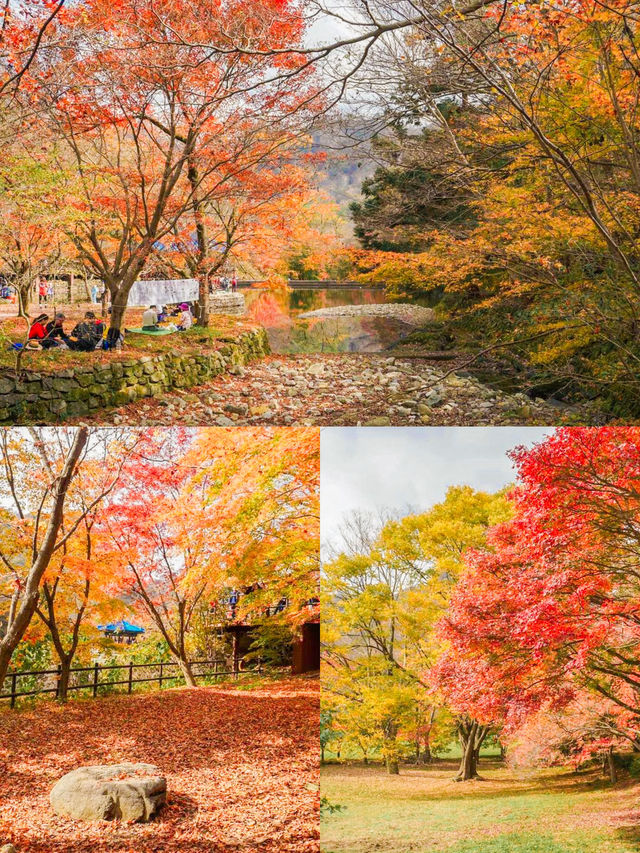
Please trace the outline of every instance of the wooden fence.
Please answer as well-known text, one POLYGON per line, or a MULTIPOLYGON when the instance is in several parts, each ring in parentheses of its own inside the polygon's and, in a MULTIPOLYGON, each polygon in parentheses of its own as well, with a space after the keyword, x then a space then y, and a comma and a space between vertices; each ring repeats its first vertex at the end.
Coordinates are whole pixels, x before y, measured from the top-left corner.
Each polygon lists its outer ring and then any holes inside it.
MULTIPOLYGON (((157 682, 159 688, 166 684, 183 678, 178 663, 171 661, 159 661, 151 663, 136 664, 132 662, 119 664, 101 664, 97 662, 92 666, 71 668, 68 692, 86 690, 96 697, 100 688, 126 687, 126 693, 132 693, 134 684, 157 682), (155 671, 145 677, 137 677, 138 670, 155 671), (100 677, 107 673, 106 681, 100 677)), ((17 698, 47 694, 55 694, 57 699, 60 694, 61 666, 55 669, 24 671, 12 671, 7 674, 2 689, 9 685, 9 691, 0 692, 0 700, 9 700, 13 709, 17 698), (24 679, 32 679, 28 689, 19 689, 24 683, 24 679)), ((222 659, 191 661, 191 667, 195 679, 207 677, 220 678, 231 676, 236 679, 242 671, 236 663, 230 670, 228 661, 222 659)))

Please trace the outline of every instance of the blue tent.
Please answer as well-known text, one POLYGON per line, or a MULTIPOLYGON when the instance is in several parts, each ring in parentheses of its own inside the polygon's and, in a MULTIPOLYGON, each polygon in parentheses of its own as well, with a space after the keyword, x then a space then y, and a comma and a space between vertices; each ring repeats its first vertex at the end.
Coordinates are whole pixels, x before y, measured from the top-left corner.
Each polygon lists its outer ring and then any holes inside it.
POLYGON ((145 633, 145 629, 141 627, 132 624, 125 620, 121 620, 114 623, 109 623, 105 625, 98 625, 98 629, 109 634, 122 634, 135 635, 145 633))

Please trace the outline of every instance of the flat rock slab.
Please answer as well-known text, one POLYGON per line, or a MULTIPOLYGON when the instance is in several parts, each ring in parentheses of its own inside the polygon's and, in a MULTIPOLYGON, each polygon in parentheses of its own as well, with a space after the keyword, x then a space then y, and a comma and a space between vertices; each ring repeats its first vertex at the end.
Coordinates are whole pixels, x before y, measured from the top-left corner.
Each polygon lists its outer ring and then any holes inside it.
POLYGON ((50 801, 53 811, 59 815, 85 821, 118 820, 147 823, 166 801, 166 780, 157 766, 141 763, 123 763, 114 765, 102 765, 81 767, 68 773, 57 782, 50 793, 50 801))
POLYGON ((314 310, 301 314, 301 318, 320 318, 363 316, 377 316, 395 319, 409 325, 419 326, 433 321, 434 313, 432 309, 408 303, 382 303, 378 304, 368 304, 336 306, 314 310))

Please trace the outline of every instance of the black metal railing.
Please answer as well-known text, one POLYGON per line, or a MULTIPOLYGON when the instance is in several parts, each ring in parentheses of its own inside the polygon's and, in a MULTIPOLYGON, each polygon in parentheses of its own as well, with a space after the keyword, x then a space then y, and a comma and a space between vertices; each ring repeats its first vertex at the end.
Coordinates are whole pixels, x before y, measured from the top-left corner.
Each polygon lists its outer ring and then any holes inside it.
MULTIPOLYGON (((100 688, 126 688, 126 693, 132 693, 135 684, 156 682, 160 689, 172 682, 184 680, 179 664, 174 661, 160 661, 149 663, 130 663, 104 664, 98 662, 86 667, 72 667, 69 672, 69 681, 66 693, 87 690, 96 698, 100 688), (138 670, 155 670, 152 674, 145 677, 138 677, 138 670)), ((60 698, 61 690, 62 666, 52 669, 7 672, 0 694, 0 700, 10 700, 10 706, 14 708, 17 698, 49 694, 55 694, 56 698, 60 698), (31 680, 26 686, 24 679, 31 680), (18 689, 25 685, 27 689, 18 689)), ((206 659, 190 661, 190 668, 194 679, 237 677, 248 670, 243 669, 237 662, 230 667, 226 659, 206 659)))

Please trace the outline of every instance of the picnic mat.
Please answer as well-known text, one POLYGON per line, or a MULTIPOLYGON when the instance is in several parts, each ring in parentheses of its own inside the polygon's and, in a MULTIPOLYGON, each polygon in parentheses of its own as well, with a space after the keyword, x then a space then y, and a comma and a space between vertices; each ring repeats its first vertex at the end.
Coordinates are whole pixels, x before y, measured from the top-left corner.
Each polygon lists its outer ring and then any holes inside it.
POLYGON ((144 330, 141 328, 125 328, 126 333, 132 333, 148 335, 155 336, 160 336, 172 334, 178 330, 163 329, 153 330, 144 330))

